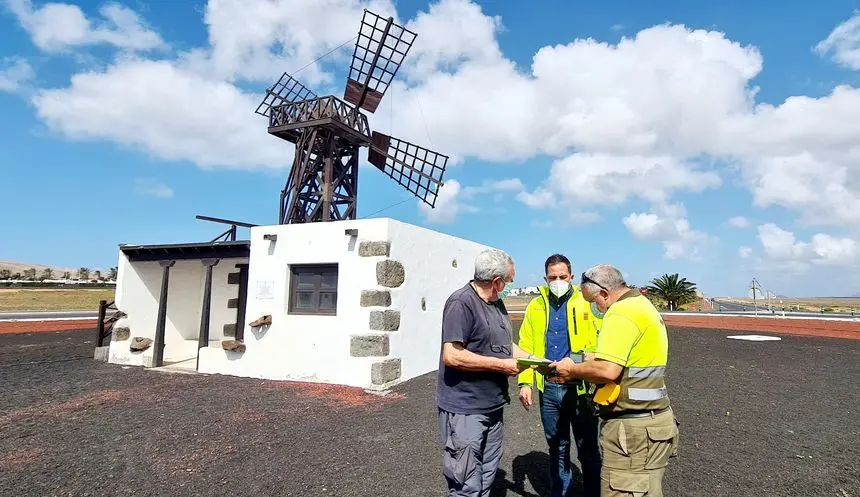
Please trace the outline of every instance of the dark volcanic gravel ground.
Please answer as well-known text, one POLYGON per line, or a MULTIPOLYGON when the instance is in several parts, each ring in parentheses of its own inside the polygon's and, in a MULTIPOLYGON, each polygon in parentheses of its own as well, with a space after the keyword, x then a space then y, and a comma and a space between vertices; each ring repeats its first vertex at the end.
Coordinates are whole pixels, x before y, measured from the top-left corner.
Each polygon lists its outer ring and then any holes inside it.
MULTIPOLYGON (((109 365, 92 360, 92 331, 0 336, 0 494, 14 496, 79 495, 231 495, 444 496, 435 411, 435 373, 402 384, 387 398, 340 387, 283 383, 225 376, 188 375, 109 365)), ((669 388, 682 430, 681 457, 673 459, 665 481, 666 496, 860 496, 860 388, 860 341, 791 337, 778 342, 729 341, 723 331, 672 329, 669 388)), ((526 413, 517 402, 507 409, 505 453, 494 496, 543 496, 546 452, 536 406, 526 413)))

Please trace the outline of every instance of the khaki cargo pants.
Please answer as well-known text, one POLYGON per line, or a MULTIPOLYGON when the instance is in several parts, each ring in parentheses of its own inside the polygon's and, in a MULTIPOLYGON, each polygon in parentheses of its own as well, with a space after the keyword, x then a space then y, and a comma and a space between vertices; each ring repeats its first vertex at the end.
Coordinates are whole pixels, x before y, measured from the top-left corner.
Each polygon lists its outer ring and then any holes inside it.
POLYGON ((677 455, 679 440, 679 431, 671 408, 659 414, 646 417, 617 419, 612 419, 601 422, 600 445, 603 455, 603 465, 601 471, 601 497, 663 497, 662 481, 669 459, 677 455))

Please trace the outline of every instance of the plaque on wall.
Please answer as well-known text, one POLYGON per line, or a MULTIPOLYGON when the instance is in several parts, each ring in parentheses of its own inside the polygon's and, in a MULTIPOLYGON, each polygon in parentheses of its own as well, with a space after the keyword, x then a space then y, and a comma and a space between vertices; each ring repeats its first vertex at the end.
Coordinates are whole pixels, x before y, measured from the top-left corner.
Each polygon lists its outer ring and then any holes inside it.
POLYGON ((274 298, 274 281, 256 281, 256 299, 261 300, 266 300, 274 298))

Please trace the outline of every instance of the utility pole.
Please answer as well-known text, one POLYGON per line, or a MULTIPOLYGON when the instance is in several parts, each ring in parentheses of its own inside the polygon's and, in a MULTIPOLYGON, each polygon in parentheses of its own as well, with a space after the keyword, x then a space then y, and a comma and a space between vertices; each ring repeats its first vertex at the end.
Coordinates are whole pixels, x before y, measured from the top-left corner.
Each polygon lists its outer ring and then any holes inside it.
POLYGON ((753 299, 754 315, 757 316, 757 303, 756 303, 758 295, 762 291, 759 283, 754 277, 751 282, 750 291, 750 297, 753 299))

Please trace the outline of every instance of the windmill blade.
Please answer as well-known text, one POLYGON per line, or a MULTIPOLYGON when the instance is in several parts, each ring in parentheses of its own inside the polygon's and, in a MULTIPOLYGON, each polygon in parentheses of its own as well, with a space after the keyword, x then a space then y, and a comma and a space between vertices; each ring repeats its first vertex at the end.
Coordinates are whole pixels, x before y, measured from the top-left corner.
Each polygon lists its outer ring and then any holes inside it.
POLYGON ((374 113, 418 34, 394 23, 392 16, 386 19, 365 9, 359 30, 344 96, 345 100, 372 113, 374 113))
POLYGON ((278 107, 293 102, 297 102, 317 98, 317 95, 297 80, 285 72, 278 81, 271 87, 266 90, 266 94, 255 112, 266 117, 270 117, 271 107, 278 107))
POLYGON ((443 155, 403 140, 380 133, 374 131, 368 153, 368 161, 431 207, 435 207, 435 203, 438 193, 438 188, 443 185, 442 179, 447 164, 448 156, 443 155))

